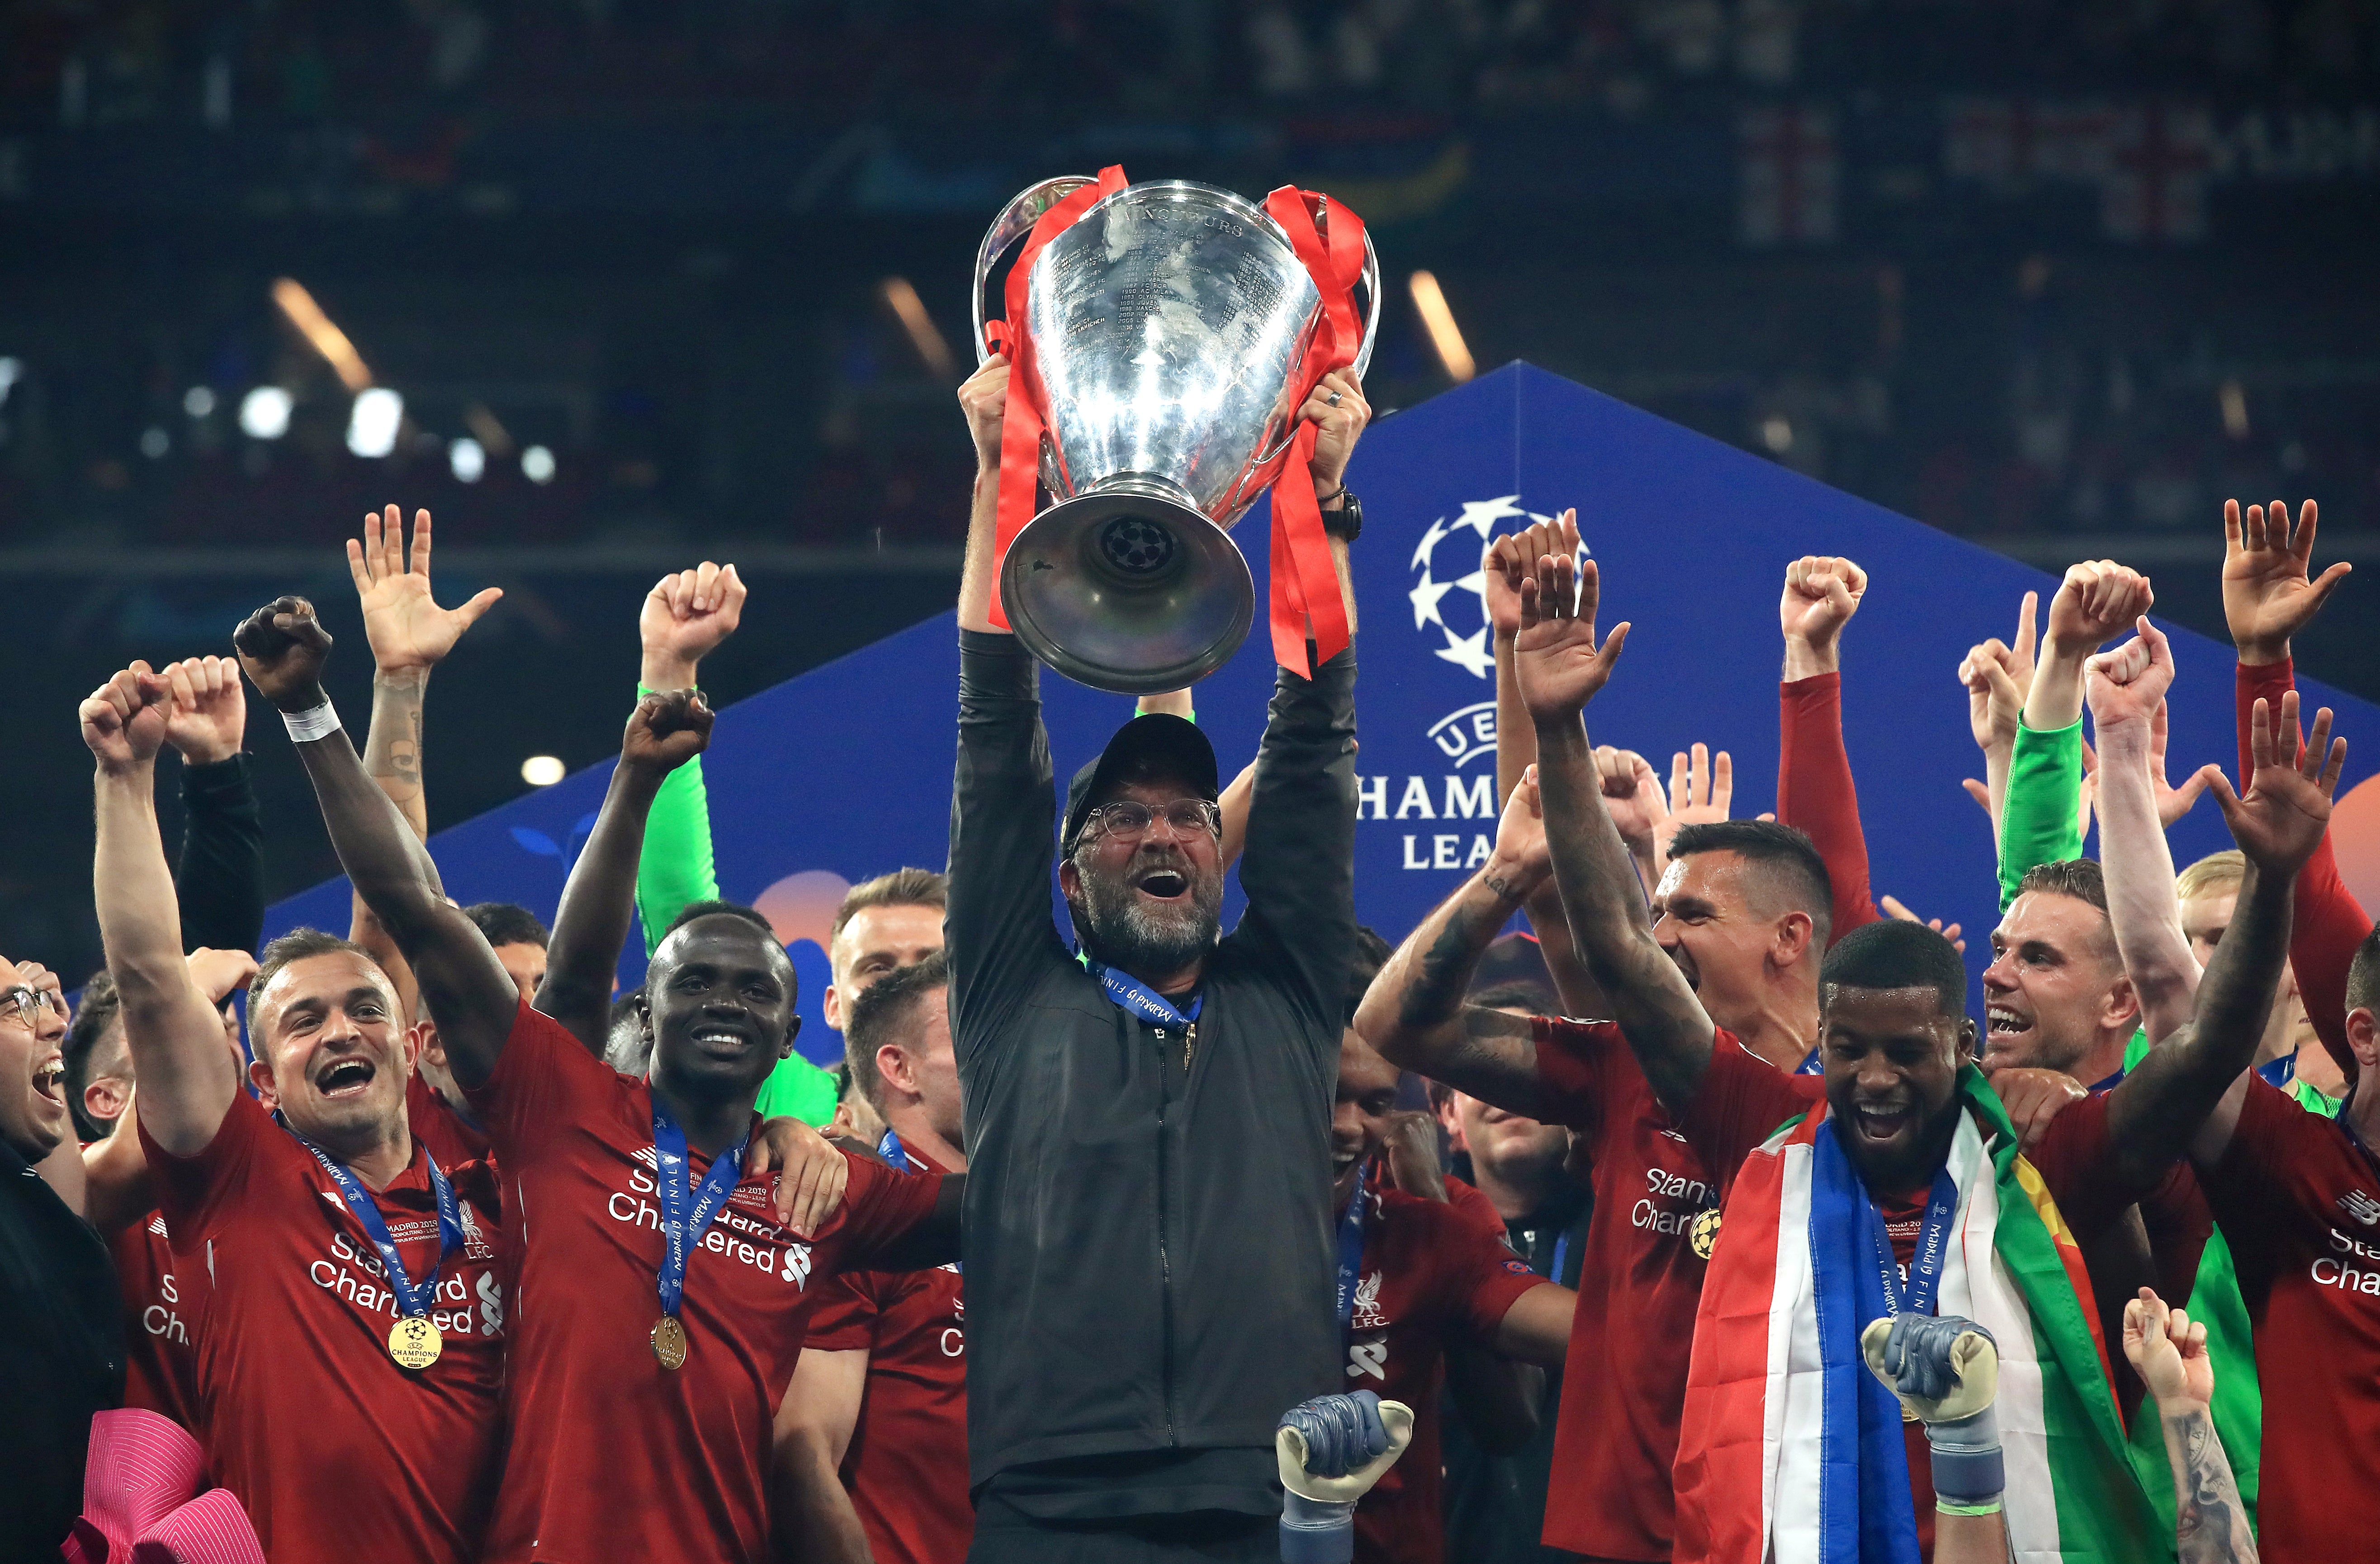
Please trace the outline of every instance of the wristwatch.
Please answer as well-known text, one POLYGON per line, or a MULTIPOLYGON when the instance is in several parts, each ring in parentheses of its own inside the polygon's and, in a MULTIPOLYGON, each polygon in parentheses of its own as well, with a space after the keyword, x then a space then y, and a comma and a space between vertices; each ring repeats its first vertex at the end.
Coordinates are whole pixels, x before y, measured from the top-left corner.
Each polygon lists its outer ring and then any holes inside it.
POLYGON ((1321 507, 1319 512, 1326 533, 1351 543, 1358 538, 1363 526, 1363 514, 1361 503, 1357 496, 1342 485, 1338 493, 1330 498, 1339 503, 1339 508, 1321 507))

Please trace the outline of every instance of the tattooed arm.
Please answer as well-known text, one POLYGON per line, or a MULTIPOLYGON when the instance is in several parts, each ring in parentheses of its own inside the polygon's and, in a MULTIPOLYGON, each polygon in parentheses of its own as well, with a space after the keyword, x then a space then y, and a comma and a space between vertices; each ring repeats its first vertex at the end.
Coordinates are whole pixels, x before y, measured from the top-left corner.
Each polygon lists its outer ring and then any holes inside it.
POLYGON ((1527 775, 1505 805, 1492 860, 1409 936, 1369 988, 1354 1019, 1355 1029, 1387 1059, 1511 1112, 1539 1119, 1561 1119, 1539 1079, 1531 1023, 1504 1012, 1466 1004, 1464 998, 1484 952, 1532 894, 1548 882, 1550 875, 1534 775, 1527 775))
POLYGON ((2214 1379, 2204 1325, 2192 1322, 2184 1310, 2169 1309, 2153 1291, 2143 1287, 2138 1297, 2125 1305, 2123 1349, 2155 1400, 2175 1487, 2180 1564, 2255 1564, 2259 1555, 2228 1458, 2209 1412, 2214 1379))
MULTIPOLYGON (((401 511, 394 504, 365 516, 363 539, 346 543, 349 562, 375 663, 372 707, 362 758, 364 769, 395 805, 418 841, 426 843, 429 824, 422 771, 424 704, 430 674, 468 628, 502 595, 496 588, 485 589, 454 611, 438 609, 430 584, 431 519, 428 511, 417 511, 411 555, 407 555, 401 511)), ((417 1017, 417 983, 395 943, 358 894, 353 898, 350 938, 372 952, 397 989, 400 1017, 407 1025, 417 1017)))

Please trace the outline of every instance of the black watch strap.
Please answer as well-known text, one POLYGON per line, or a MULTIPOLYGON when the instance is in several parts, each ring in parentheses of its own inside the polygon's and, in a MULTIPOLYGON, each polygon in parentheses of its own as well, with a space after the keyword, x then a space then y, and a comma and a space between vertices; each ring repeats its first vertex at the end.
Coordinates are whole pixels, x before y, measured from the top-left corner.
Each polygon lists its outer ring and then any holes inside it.
POLYGON ((1319 512, 1325 531, 1330 535, 1352 543, 1359 537, 1363 524, 1363 513, 1360 500, 1354 492, 1342 487, 1338 495, 1333 497, 1340 502, 1338 508, 1322 507, 1319 512))

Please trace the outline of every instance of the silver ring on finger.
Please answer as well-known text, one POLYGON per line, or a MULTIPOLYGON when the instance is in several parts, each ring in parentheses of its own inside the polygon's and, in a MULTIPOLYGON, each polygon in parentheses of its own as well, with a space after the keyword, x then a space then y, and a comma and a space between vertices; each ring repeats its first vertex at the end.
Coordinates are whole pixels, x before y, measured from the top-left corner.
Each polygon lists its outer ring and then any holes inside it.
POLYGON ((1330 392, 1326 400, 1328 405, 1334 407, 1339 406, 1343 399, 1343 394, 1335 390, 1330 392))

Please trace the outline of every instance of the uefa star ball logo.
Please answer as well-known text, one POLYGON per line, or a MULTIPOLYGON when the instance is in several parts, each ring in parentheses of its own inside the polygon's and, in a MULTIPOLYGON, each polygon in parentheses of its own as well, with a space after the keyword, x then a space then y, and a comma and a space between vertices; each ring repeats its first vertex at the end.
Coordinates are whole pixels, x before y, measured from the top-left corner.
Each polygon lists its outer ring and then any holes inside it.
POLYGON ((1493 673, 1494 657, 1484 605, 1485 581, 1480 560, 1500 522, 1513 520, 1538 524, 1553 518, 1520 507, 1517 494, 1462 503, 1460 515, 1451 521, 1441 515, 1428 527, 1412 556, 1411 567, 1419 573, 1419 581, 1409 592, 1416 631, 1427 637, 1434 631, 1444 639, 1433 654, 1484 681, 1493 673), (1456 544, 1459 564, 1450 556, 1450 563, 1463 573, 1440 579, 1435 570, 1439 545, 1464 531, 1475 536, 1456 544), (1460 635, 1449 619, 1450 610, 1458 622, 1476 627, 1460 635))

